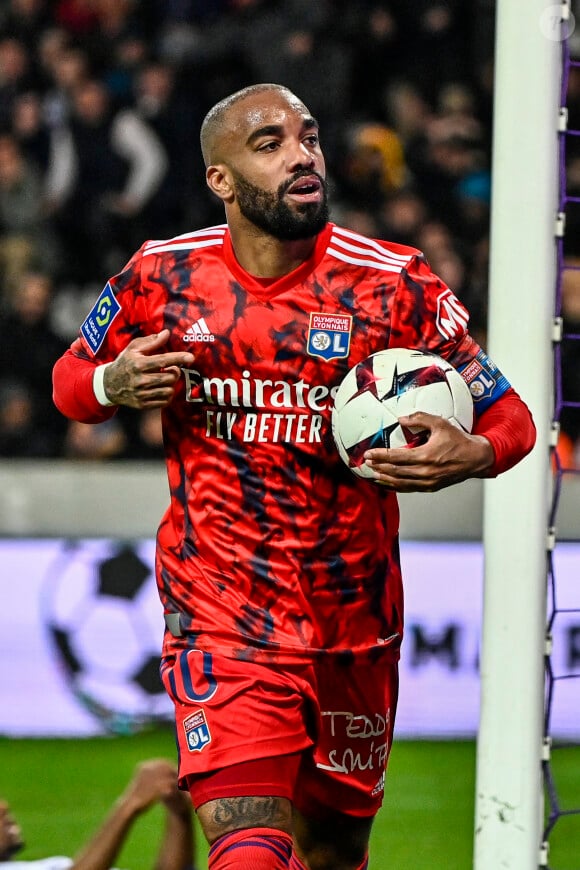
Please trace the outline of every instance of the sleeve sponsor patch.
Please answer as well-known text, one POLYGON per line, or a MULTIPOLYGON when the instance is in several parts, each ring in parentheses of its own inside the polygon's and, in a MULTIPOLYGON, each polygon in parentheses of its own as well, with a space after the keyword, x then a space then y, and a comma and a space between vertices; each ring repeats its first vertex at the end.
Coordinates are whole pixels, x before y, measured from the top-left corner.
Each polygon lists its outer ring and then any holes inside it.
POLYGON ((109 281, 81 326, 81 332, 93 356, 97 354, 114 319, 121 309, 109 281))
POLYGON ((475 412, 478 416, 489 407, 509 389, 511 385, 502 373, 484 351, 480 350, 476 357, 464 366, 459 366, 458 370, 468 385, 474 402, 475 412))
POLYGON ((460 336, 464 335, 467 329, 469 317, 467 311, 463 305, 450 289, 447 289, 437 297, 437 312, 436 321, 437 329, 444 338, 448 339, 456 339, 460 336))

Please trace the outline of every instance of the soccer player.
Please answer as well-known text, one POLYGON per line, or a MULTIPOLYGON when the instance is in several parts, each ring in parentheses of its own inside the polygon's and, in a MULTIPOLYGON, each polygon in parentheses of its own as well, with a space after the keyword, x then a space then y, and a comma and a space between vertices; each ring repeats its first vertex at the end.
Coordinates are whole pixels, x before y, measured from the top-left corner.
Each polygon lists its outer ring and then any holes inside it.
POLYGON ((129 784, 113 806, 100 827, 82 848, 74 859, 62 856, 57 856, 31 861, 12 860, 23 846, 20 828, 13 816, 7 803, 0 801, 0 867, 9 870, 19 868, 34 870, 108 870, 123 846, 133 824, 140 815, 156 803, 162 803, 166 810, 165 832, 154 864, 155 870, 193 870, 193 836, 191 803, 187 795, 177 788, 177 771, 172 763, 165 759, 150 759, 138 765, 129 784))
POLYGON ((210 870, 362 870, 367 867, 369 833, 381 802, 396 709, 403 616, 396 491, 433 491, 471 477, 494 476, 516 464, 533 446, 536 432, 527 407, 467 331, 468 313, 415 249, 367 238, 329 223, 325 169, 317 122, 299 99, 282 86, 260 83, 227 97, 208 112, 200 133, 208 186, 224 204, 227 223, 169 239, 148 241, 107 285, 80 329, 80 335, 54 368, 54 399, 64 414, 90 423, 108 419, 118 405, 162 409, 171 503, 158 530, 156 572, 166 619, 162 676, 175 705, 181 784, 189 790, 210 847, 210 870), (334 390, 350 366, 376 351, 390 346, 425 348, 448 359, 471 385, 477 416, 473 434, 464 433, 441 418, 420 413, 401 421, 430 431, 427 443, 414 449, 372 449, 365 458, 377 481, 360 481, 343 465, 333 444, 329 424, 334 390))

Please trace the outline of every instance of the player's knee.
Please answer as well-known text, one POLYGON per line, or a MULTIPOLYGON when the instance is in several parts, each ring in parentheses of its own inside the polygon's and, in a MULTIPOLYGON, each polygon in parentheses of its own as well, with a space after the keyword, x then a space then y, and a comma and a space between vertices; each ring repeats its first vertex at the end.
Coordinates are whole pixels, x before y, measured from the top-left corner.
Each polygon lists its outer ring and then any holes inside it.
POLYGON ((298 850, 302 857, 303 865, 298 860, 295 867, 290 864, 291 870, 366 870, 368 862, 368 850, 370 833, 373 821, 372 817, 356 817, 334 814, 322 819, 306 816, 295 810, 293 821, 293 828, 298 850))
POLYGON ((208 870, 288 870, 292 847, 292 837, 286 832, 274 829, 262 828, 246 828, 225 834, 213 843, 209 851, 208 860, 208 870))

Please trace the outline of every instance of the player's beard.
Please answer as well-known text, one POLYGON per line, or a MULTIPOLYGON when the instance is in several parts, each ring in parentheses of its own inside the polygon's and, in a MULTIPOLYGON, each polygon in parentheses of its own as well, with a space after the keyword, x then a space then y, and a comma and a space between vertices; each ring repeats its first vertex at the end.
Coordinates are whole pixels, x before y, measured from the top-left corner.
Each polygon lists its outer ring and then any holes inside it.
POLYGON ((317 173, 311 171, 297 174, 287 182, 281 184, 276 192, 271 192, 258 187, 237 173, 233 171, 236 187, 236 195, 240 212, 252 223, 269 234, 282 241, 292 241, 310 238, 318 234, 325 226, 329 219, 327 188, 324 178, 317 173), (298 179, 307 175, 316 175, 322 186, 322 198, 319 202, 299 204, 292 208, 284 201, 284 196, 289 187, 298 179))

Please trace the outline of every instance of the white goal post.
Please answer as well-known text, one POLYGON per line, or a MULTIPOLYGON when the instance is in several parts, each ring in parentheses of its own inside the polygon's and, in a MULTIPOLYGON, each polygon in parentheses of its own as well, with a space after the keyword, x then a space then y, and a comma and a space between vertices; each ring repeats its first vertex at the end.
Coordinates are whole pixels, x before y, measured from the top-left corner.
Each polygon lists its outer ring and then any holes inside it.
POLYGON ((531 870, 541 865, 543 794, 541 764, 543 728, 547 528, 550 486, 549 443, 553 400, 552 337, 556 272, 555 224, 558 207, 558 142, 557 129, 561 67, 560 21, 566 6, 544 0, 497 0, 490 273, 489 353, 531 408, 539 434, 533 453, 512 471, 484 485, 484 526, 485 575, 481 667, 481 708, 477 755, 474 870, 531 870))

